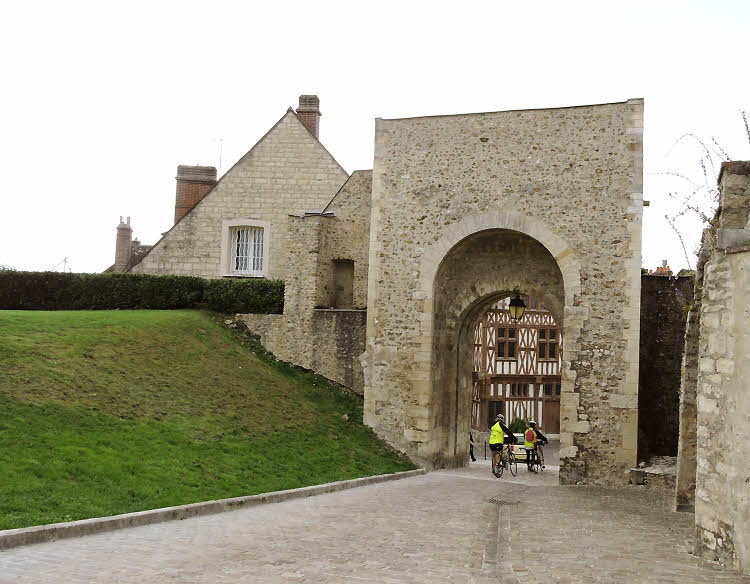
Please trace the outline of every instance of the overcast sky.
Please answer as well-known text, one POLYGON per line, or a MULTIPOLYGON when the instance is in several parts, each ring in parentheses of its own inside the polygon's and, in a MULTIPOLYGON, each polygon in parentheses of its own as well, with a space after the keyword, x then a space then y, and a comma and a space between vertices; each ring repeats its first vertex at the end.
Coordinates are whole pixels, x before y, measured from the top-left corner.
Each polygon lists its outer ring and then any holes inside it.
MULTIPOLYGON (((98 272, 113 264, 116 226, 120 215, 130 215, 135 237, 152 244, 172 224, 177 164, 215 165, 225 172, 305 93, 319 94, 321 102, 321 141, 348 172, 372 167, 374 119, 616 102, 645 97, 645 190, 643 266, 653 268, 666 258, 673 269, 687 266, 679 240, 663 216, 680 210, 667 193, 690 190, 679 180, 658 173, 682 173, 700 181, 700 146, 689 137, 674 145, 681 135, 691 132, 710 145, 713 136, 733 159, 750 159, 750 147, 739 110, 750 110, 750 77, 747 70, 750 1, 513 2, 239 2, 15 2, 0 9, 0 160, 2 164, 0 222, 0 264, 27 270, 50 269, 66 258, 73 271, 98 272)), ((692 262, 701 223, 686 216, 677 220, 692 262)))

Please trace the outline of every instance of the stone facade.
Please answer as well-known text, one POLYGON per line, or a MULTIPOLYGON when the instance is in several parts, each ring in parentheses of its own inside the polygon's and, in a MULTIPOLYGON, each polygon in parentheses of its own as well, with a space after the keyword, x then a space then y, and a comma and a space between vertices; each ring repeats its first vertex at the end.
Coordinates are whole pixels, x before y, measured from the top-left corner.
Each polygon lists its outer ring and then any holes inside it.
POLYGON ((538 297, 561 324, 564 339, 561 408, 561 481, 566 482, 622 483, 624 470, 636 464, 642 191, 642 99, 623 103, 556 109, 376 121, 370 248, 367 337, 365 364, 365 420, 382 436, 430 468, 463 464, 467 457, 470 398, 470 344, 464 342, 477 319, 496 299, 517 289, 538 297), (489 250, 502 251, 502 259, 493 260, 489 250))
POLYGON ((167 274, 183 274, 209 278, 222 277, 229 272, 225 251, 228 245, 227 225, 244 223, 264 226, 267 251, 264 258, 264 276, 285 279, 288 213, 302 214, 309 210, 321 211, 348 178, 347 174, 299 119, 291 108, 255 146, 233 166, 205 196, 164 235, 145 258, 130 271, 138 273, 167 274))
POLYGON ((638 458, 644 460, 651 456, 676 456, 678 448, 681 373, 687 313, 693 301, 693 276, 672 277, 665 275, 644 275, 641 279, 641 321, 639 391, 638 395, 639 411, 639 431, 638 458))
POLYGON ((715 222, 716 238, 704 271, 704 282, 700 317, 699 366, 697 381, 697 458, 695 503, 696 547, 698 554, 750 573, 750 441, 747 436, 750 425, 750 281, 750 162, 723 163, 720 178, 720 205, 715 222))

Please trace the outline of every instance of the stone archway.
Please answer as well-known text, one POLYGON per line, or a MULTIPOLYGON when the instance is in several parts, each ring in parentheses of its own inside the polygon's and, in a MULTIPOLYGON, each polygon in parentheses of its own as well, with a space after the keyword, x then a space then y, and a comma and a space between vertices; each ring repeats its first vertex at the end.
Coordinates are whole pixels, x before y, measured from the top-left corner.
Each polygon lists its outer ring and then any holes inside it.
MULTIPOLYGON (((430 437, 424 436, 417 448, 418 458, 430 467, 449 467, 463 464, 468 454, 468 443, 461 438, 468 434, 470 422, 471 378, 471 334, 477 321, 491 304, 517 290, 533 295, 545 303, 561 325, 564 337, 571 339, 571 349, 563 353, 562 404, 571 402, 565 395, 574 393, 575 372, 570 363, 578 357, 573 352, 585 311, 574 306, 576 290, 580 290, 580 271, 574 255, 564 241, 550 232, 540 221, 514 212, 503 212, 467 217, 447 231, 424 255, 420 278, 423 313, 419 319, 423 346, 430 340, 428 359, 419 363, 410 381, 411 385, 425 389, 424 378, 428 379, 429 390, 421 392, 411 404, 412 414, 421 411, 422 418, 414 420, 430 427, 430 437)), ((572 443, 573 424, 577 423, 577 410, 561 410, 561 439, 565 434, 565 443, 572 443)))
MULTIPOLYGON (((453 341, 434 327, 438 324, 436 277, 451 249, 469 236, 489 230, 516 232, 535 240, 556 263, 562 283, 560 308, 565 350, 561 398, 561 483, 622 484, 625 470, 636 465, 636 455, 640 317, 640 264, 642 200, 642 100, 571 108, 380 120, 376 120, 368 278, 367 347, 362 359, 365 379, 365 422, 387 441, 429 468, 461 464, 458 445, 453 455, 445 429, 450 421, 435 392, 435 376, 443 375, 441 345, 453 341)), ((480 303, 498 292, 519 286, 485 274, 473 282, 473 298, 480 303)))

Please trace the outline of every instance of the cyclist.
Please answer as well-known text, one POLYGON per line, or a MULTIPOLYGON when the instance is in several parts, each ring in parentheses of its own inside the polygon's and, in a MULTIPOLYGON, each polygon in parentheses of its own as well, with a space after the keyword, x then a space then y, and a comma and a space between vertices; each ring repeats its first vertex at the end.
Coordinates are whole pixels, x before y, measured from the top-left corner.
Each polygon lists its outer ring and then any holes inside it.
POLYGON ((492 453, 492 472, 494 474, 500 463, 503 464, 502 460, 502 451, 505 443, 512 444, 515 440, 513 435, 504 423, 504 414, 498 414, 495 419, 495 423, 491 426, 491 433, 489 442, 492 453))
POLYGON ((524 446, 527 456, 527 466, 529 471, 533 471, 533 466, 536 455, 537 442, 540 442, 545 445, 548 444, 548 440, 536 426, 536 422, 533 420, 529 420, 529 427, 524 434, 524 446))

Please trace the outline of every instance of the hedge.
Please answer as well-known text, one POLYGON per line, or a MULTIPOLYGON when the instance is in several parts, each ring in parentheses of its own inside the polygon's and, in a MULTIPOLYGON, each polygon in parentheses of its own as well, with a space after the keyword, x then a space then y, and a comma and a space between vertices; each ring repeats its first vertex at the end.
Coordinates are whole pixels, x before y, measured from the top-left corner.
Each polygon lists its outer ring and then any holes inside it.
POLYGON ((218 312, 234 313, 279 314, 283 313, 284 283, 278 280, 252 279, 214 279, 205 281, 203 292, 203 300, 207 307, 218 312))
POLYGON ((0 269, 0 309, 34 310, 169 309, 204 307, 223 313, 283 313, 284 282, 276 280, 244 279, 220 280, 208 280, 190 276, 133 274, 124 273, 84 274, 52 272, 25 272, 0 269))

